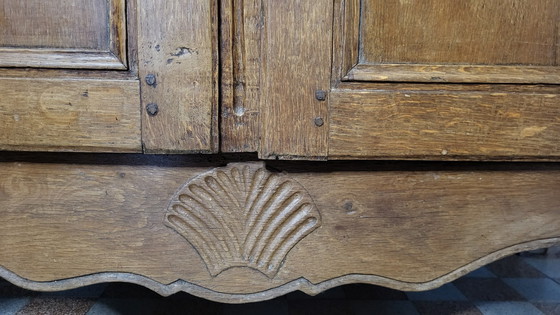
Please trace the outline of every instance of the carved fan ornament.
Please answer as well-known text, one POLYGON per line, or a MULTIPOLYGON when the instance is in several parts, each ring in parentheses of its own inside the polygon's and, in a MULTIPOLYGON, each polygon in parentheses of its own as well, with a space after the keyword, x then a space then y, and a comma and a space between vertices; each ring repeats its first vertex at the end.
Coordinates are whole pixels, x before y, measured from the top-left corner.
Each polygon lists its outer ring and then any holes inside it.
POLYGON ((234 267, 248 267, 258 270, 270 278, 274 277, 282 265, 287 254, 293 247, 321 224, 321 216, 308 192, 296 181, 283 174, 273 173, 265 169, 263 164, 250 164, 231 164, 226 167, 217 168, 196 177, 186 183, 177 191, 168 205, 164 223, 184 237, 197 251, 206 264, 211 275, 216 276, 225 270, 234 267))

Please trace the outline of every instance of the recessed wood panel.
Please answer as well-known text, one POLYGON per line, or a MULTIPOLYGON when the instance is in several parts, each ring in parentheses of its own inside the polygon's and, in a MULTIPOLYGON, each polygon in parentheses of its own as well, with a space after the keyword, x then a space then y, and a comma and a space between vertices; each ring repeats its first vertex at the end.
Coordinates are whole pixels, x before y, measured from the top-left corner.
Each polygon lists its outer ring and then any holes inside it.
POLYGON ((53 1, 33 0, 22 1, 12 0, 0 0, 0 67, 33 67, 66 68, 119 69, 126 69, 126 31, 125 0, 57 0, 53 1))
POLYGON ((109 39, 108 25, 109 21, 109 2, 105 0, 57 0, 53 1, 35 0, 0 0, 0 46, 5 47, 34 48, 62 48, 102 50, 108 49, 109 39))
POLYGON ((473 0, 467 1, 445 0, 370 0, 362 1, 361 46, 363 63, 409 63, 432 64, 522 65, 556 66, 559 62, 558 29, 560 22, 560 2, 553 0, 473 0))

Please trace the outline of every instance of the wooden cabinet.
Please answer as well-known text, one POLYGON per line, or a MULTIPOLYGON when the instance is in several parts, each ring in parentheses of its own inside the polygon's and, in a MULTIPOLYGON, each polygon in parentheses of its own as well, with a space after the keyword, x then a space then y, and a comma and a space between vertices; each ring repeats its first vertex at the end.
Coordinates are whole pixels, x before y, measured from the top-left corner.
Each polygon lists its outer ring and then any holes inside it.
POLYGON ((437 287, 489 262, 523 250, 560 243, 560 145, 560 69, 558 65, 558 17, 560 5, 557 1, 504 0, 438 1, 433 0, 207 1, 197 0, 31 1, 0 0, 0 223, 0 275, 18 285, 35 290, 58 290, 107 281, 124 281, 142 284, 166 296, 180 290, 227 303, 264 300, 298 289, 313 295, 333 286, 363 281, 404 290, 423 290, 437 287))

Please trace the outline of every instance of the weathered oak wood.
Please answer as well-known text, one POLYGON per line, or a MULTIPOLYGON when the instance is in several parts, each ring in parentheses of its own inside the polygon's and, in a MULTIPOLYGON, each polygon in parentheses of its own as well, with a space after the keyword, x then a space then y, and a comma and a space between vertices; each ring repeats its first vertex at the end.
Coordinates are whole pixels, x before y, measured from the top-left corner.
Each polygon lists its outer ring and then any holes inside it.
POLYGON ((258 151, 260 139, 260 102, 262 67, 262 25, 264 17, 262 13, 262 0, 247 1, 235 0, 221 1, 221 52, 220 57, 221 63, 220 67, 221 75, 221 114, 220 129, 221 143, 220 148, 221 152, 254 152, 258 151))
POLYGON ((359 50, 360 40, 359 36, 360 28, 360 1, 354 0, 334 0, 333 39, 333 53, 332 85, 336 85, 339 81, 347 75, 349 71, 357 65, 359 61, 359 50))
POLYGON ((433 82, 440 83, 444 82, 465 83, 513 83, 524 84, 539 83, 556 84, 560 83, 560 68, 547 66, 490 66, 468 65, 442 65, 416 64, 412 65, 404 64, 381 64, 377 65, 365 64, 358 64, 343 75, 342 80, 347 81, 415 82, 433 82))
POLYGON ((446 86, 376 85, 377 89, 342 89, 331 92, 331 103, 330 158, 409 158, 432 159, 550 159, 557 160, 560 156, 560 146, 558 139, 560 124, 559 90, 554 86, 541 92, 526 87, 519 90, 481 87, 452 87, 448 91, 446 86))
POLYGON ((332 1, 270 2, 264 1, 263 6, 263 52, 261 66, 263 70, 260 102, 261 114, 261 133, 259 157, 267 159, 272 158, 284 158, 325 159, 327 154, 328 136, 328 105, 326 94, 322 102, 316 99, 316 92, 323 89, 327 95, 330 83, 333 6, 332 1))
POLYGON ((511 0, 503 1, 481 0, 466 2, 448 1, 374 1, 340 0, 335 2, 335 30, 333 80, 354 81, 423 82, 486 83, 560 83, 559 54, 557 30, 559 9, 555 1, 541 1, 537 4, 527 0, 511 0))
POLYGON ((560 4, 557 0, 475 0, 471 1, 437 0, 411 1, 385 0, 361 1, 361 25, 362 63, 462 64, 473 65, 527 65, 558 66, 560 61, 558 39, 560 4))
MULTIPOLYGON (((560 199, 556 196, 560 185, 560 167, 556 164, 377 164, 356 162, 316 164, 268 163, 269 168, 283 172, 278 173, 263 169, 261 163, 224 164, 196 158, 180 158, 124 156, 85 157, 81 164, 66 164, 66 160, 81 161, 80 155, 39 163, 17 158, 0 163, 0 265, 7 269, 0 274, 17 284, 43 290, 53 290, 102 281, 128 281, 143 284, 165 295, 183 289, 210 299, 234 302, 267 299, 300 288, 312 294, 339 284, 355 282, 377 283, 399 289, 422 290, 439 286, 491 261, 520 250, 548 246, 558 242, 560 235, 560 199), (233 262, 236 266, 212 273, 213 260, 204 260, 200 246, 221 246, 221 241, 242 240, 242 233, 230 219, 225 225, 215 225, 215 221, 236 214, 243 223, 242 209, 265 209, 257 198, 254 207, 247 208, 252 198, 236 198, 247 195, 297 199, 317 210, 302 213, 302 222, 314 222, 318 226, 300 239, 293 238, 298 234, 286 234, 294 243, 275 272, 268 273, 267 265, 252 264, 250 256, 243 262, 224 256, 216 261, 233 262), (230 236, 203 243, 179 225, 164 223, 164 219, 176 214, 190 218, 187 222, 199 225, 198 235, 205 238, 216 232, 230 236), (195 219, 198 199, 205 200, 210 197, 221 207, 195 219), (307 221, 305 214, 317 211, 320 221, 307 221), (71 278, 65 282, 40 284, 31 281, 52 281, 71 278), (266 175, 260 183, 254 181, 256 173, 266 175)), ((282 217, 275 211, 248 225, 265 228, 282 217)), ((253 238, 249 232, 249 239, 266 253, 275 238, 253 238)))
POLYGON ((217 103, 217 85, 215 75, 217 59, 215 55, 217 32, 216 16, 214 12, 217 4, 213 1, 175 0, 170 1, 138 0, 139 27, 138 31, 139 51, 139 68, 142 90, 142 138, 145 152, 156 153, 215 152, 218 144, 212 132, 215 128, 214 114, 217 103))
POLYGON ((139 86, 137 80, 79 80, 57 79, 0 79, 0 146, 0 150, 18 150, 104 152, 141 152, 139 101, 139 86))
POLYGON ((49 2, 32 0, 28 1, 11 1, 1 0, 0 5, 0 67, 29 67, 52 68, 116 69, 121 70, 127 69, 126 0, 98 1, 71 1, 63 0, 55 2, 49 2))

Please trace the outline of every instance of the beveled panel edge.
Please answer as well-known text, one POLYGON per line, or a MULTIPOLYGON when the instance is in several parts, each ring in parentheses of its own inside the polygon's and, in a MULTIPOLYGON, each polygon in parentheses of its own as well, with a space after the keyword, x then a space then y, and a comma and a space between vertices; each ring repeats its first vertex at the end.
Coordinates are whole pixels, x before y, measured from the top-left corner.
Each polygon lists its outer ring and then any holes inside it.
POLYGON ((515 253, 549 247, 560 244, 560 236, 558 237, 529 241, 504 248, 482 257, 447 274, 429 281, 418 283, 406 282, 376 275, 358 274, 350 274, 334 278, 315 284, 303 277, 289 282, 278 287, 263 291, 247 294, 234 294, 218 292, 190 282, 180 279, 168 284, 164 284, 138 274, 129 273, 107 272, 93 274, 72 278, 43 282, 34 281, 21 277, 0 265, 0 277, 19 287, 30 290, 46 292, 68 290, 95 284, 111 282, 125 282, 143 286, 163 296, 168 296, 182 291, 198 297, 222 303, 245 303, 269 300, 298 290, 310 295, 316 295, 322 292, 335 287, 355 283, 362 283, 387 287, 393 289, 405 291, 422 291, 434 289, 459 278, 483 266, 515 253))
POLYGON ((119 69, 124 70, 128 69, 127 48, 127 26, 128 22, 127 15, 127 5, 132 6, 130 11, 134 11, 135 3, 131 3, 135 0, 126 1, 128 0, 113 0, 108 4, 110 5, 109 16, 109 45, 110 51, 121 64, 124 67, 119 69))
POLYGON ((21 67, 40 68, 85 69, 112 70, 127 70, 126 56, 123 63, 122 58, 109 51, 68 50, 50 49, 30 49, 8 48, 0 48, 0 67, 21 67))
POLYGON ((342 77, 342 81, 391 82, 468 83, 518 84, 560 84, 560 67, 551 66, 499 65, 467 65, 463 64, 451 65, 421 64, 369 64, 359 63, 353 67, 342 77))

